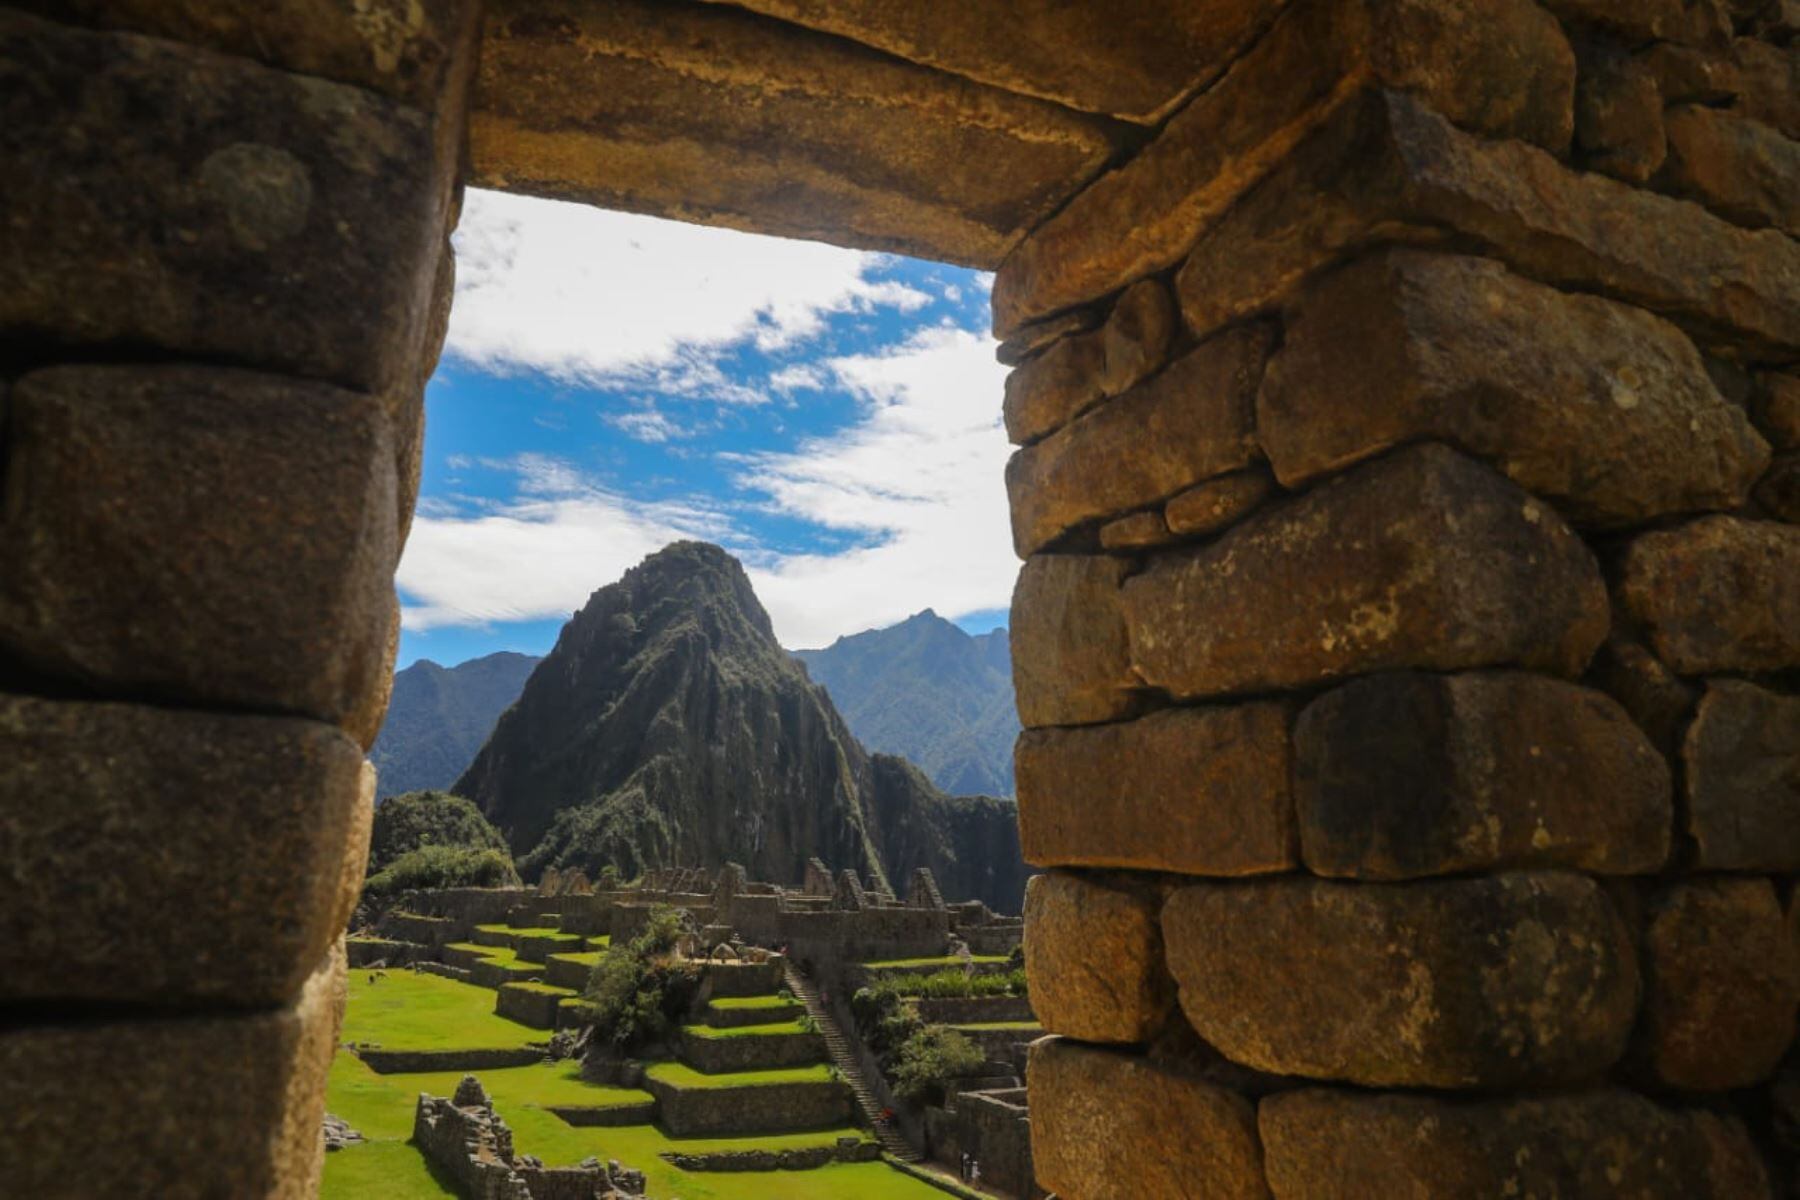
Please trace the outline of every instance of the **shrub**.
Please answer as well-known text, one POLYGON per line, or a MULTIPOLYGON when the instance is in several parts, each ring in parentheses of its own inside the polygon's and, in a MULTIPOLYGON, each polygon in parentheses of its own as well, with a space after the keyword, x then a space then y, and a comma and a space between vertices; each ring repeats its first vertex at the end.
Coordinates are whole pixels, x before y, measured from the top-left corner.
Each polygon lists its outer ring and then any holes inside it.
POLYGON ((364 883, 364 897, 378 899, 406 890, 457 887, 500 887, 518 884, 519 879, 510 859, 502 851, 442 845, 424 845, 398 857, 364 883))
POLYGON ((676 1028, 692 1004, 701 979, 698 965, 676 959, 672 954, 685 926, 687 915, 666 905, 653 908, 645 928, 626 944, 610 946, 593 969, 584 993, 584 1019, 594 1025, 595 1037, 623 1055, 664 1039, 676 1028))
POLYGON ((923 1023, 905 1000, 893 980, 882 980, 872 986, 859 989, 851 998, 852 1017, 862 1038, 876 1054, 887 1056, 923 1028, 923 1023))
POLYGON ((909 1102, 925 1104, 943 1104, 948 1084, 953 1080, 979 1072, 984 1060, 983 1054, 969 1038, 944 1026, 927 1026, 916 1031, 897 1049, 891 1074, 896 1094, 909 1102))
POLYGON ((893 976, 883 980, 877 986, 892 986, 902 995, 939 999, 1016 995, 1027 995, 1026 977, 1022 967, 1002 973, 967 974, 953 967, 927 975, 893 976))

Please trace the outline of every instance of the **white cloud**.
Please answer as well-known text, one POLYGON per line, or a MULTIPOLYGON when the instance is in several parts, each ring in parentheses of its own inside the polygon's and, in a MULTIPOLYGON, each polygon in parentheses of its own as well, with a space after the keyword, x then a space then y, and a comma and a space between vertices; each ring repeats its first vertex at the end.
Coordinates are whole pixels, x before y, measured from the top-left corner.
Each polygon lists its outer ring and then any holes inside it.
POLYGON ((456 236, 458 275, 447 345, 448 353, 492 371, 538 370, 564 381, 597 384, 625 379, 667 391, 703 394, 740 402, 757 399, 717 373, 711 357, 730 344, 749 341, 764 351, 779 350, 818 334, 829 314, 889 307, 911 312, 931 301, 925 293, 899 283, 865 277, 888 257, 813 243, 759 236, 546 200, 470 189, 456 236))
POLYGON ((563 461, 525 455, 503 464, 520 478, 515 499, 458 515, 420 512, 398 579, 412 601, 404 611, 408 629, 563 616, 579 607, 590 593, 668 542, 689 536, 718 541, 740 554, 784 644, 793 647, 823 645, 840 635, 891 623, 929 605, 947 617, 1007 606, 1017 567, 1010 540, 1003 476, 1008 450, 998 413, 1003 371, 993 360, 991 342, 965 330, 930 326, 887 352, 829 360, 820 367, 863 402, 861 418, 833 436, 807 440, 789 453, 720 456, 737 465, 739 486, 760 503, 820 526, 853 534, 861 544, 841 553, 779 554, 761 549, 711 504, 645 504, 595 486, 563 461))
POLYGON ((963 329, 932 327, 884 353, 837 359, 826 364, 839 381, 866 404, 862 419, 834 437, 808 440, 791 452, 747 459, 739 484, 768 498, 780 510, 824 526, 873 537, 873 543, 838 554, 758 558, 751 566, 752 579, 786 646, 819 646, 842 634, 890 623, 928 606, 949 617, 1007 605, 1016 572, 1002 475, 1009 450, 998 416, 1004 370, 993 360, 991 342, 963 329))
POLYGON ((637 441, 659 444, 692 436, 693 430, 678 424, 652 405, 641 409, 604 414, 602 419, 605 423, 637 441))
POLYGON ((730 526, 715 514, 691 505, 636 502, 588 483, 568 464, 540 456, 523 455, 502 465, 519 476, 519 494, 487 511, 420 511, 413 524, 396 582, 410 600, 403 608, 403 625, 410 630, 567 616, 583 604, 589 594, 670 541, 686 537, 723 538, 730 526))

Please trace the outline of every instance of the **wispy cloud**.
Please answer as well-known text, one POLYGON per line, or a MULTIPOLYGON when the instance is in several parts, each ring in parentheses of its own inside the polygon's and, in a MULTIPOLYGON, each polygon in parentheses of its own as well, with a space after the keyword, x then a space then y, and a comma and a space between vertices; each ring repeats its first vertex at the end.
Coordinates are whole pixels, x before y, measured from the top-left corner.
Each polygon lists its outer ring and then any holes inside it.
POLYGON ((1004 372, 992 358, 992 342, 960 328, 938 327, 921 330, 906 342, 883 353, 834 359, 823 365, 865 405, 861 418, 837 434, 805 441, 791 452, 750 456, 738 484, 789 514, 826 528, 856 532, 863 544, 840 553, 758 557, 752 576, 785 645, 822 645, 836 636, 890 622, 930 605, 950 617, 1007 605, 1015 575, 1002 473, 1009 450, 997 413, 1004 372))
POLYGON ((910 312, 928 304, 932 297, 902 283, 869 277, 889 258, 820 244, 759 236, 520 196, 470 189, 455 239, 459 270, 446 351, 465 361, 496 372, 538 371, 565 382, 652 384, 663 390, 744 402, 757 397, 717 372, 712 357, 727 346, 747 342, 768 353, 818 335, 831 314, 890 308, 910 312))
POLYGON ((826 539, 851 546, 835 552, 780 553, 758 544, 717 500, 648 504, 599 486, 564 461, 529 454, 500 464, 518 479, 513 499, 456 514, 420 513, 399 574, 408 629, 563 616, 580 606, 590 592, 670 541, 690 536, 721 542, 742 557, 784 645, 824 645, 839 635, 891 622, 930 605, 949 617, 1006 606, 1017 568, 1011 547, 1002 477, 1008 449, 996 410, 1002 375, 987 340, 960 328, 930 327, 887 351, 821 362, 821 376, 858 397, 859 417, 835 434, 805 440, 788 453, 725 454, 743 498, 736 511, 764 508, 849 536, 826 539))
POLYGON ((490 503, 434 504, 416 517, 396 579, 405 600, 402 612, 404 628, 420 632, 444 625, 473 625, 568 616, 596 589, 670 541, 688 537, 728 540, 731 522, 702 504, 641 502, 593 484, 568 463, 539 455, 522 455, 512 460, 483 464, 511 471, 518 485, 510 500, 490 503))

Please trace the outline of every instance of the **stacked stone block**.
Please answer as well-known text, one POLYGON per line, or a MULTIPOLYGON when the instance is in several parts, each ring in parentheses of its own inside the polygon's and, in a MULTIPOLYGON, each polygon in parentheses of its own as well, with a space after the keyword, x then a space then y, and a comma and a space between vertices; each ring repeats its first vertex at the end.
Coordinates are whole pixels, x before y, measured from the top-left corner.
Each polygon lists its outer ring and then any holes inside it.
POLYGON ((1013 251, 994 284, 1013 459, 1006 474, 1022 571, 1013 603, 1020 821, 1030 863, 1025 959, 1046 1039, 1032 1049, 1031 1110, 1038 1181, 1067 1200, 1119 1197, 1797 1196, 1800 789, 1800 519, 1793 503, 1800 360, 1800 129, 1792 5, 1749 1, 1297 0, 1222 77, 1013 251))
POLYGON ((0 407, 0 874, 9 882, 0 914, 0 1108, 10 1188, 22 1195, 311 1196, 318 1182, 324 1085, 342 1013, 345 924, 363 873, 375 780, 363 756, 384 714, 398 629, 392 578, 417 488, 423 386, 443 337, 475 6, 467 0, 237 4, 23 0, 0 14, 0 407))

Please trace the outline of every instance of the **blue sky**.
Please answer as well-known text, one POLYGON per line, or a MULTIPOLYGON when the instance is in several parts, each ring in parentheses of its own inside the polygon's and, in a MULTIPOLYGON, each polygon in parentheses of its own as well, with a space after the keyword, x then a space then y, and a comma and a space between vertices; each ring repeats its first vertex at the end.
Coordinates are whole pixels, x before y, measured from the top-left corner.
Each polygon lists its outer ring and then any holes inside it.
POLYGON ((1017 564, 1010 547, 1002 473, 1008 450, 999 420, 1003 370, 992 358, 987 275, 955 267, 471 190, 457 235, 458 283, 444 358, 427 391, 427 432, 420 506, 398 575, 404 616, 400 666, 428 657, 446 665, 504 648, 542 654, 589 593, 677 536, 723 543, 743 560, 784 644, 798 649, 899 620, 927 606, 977 632, 1002 623, 1017 564))

